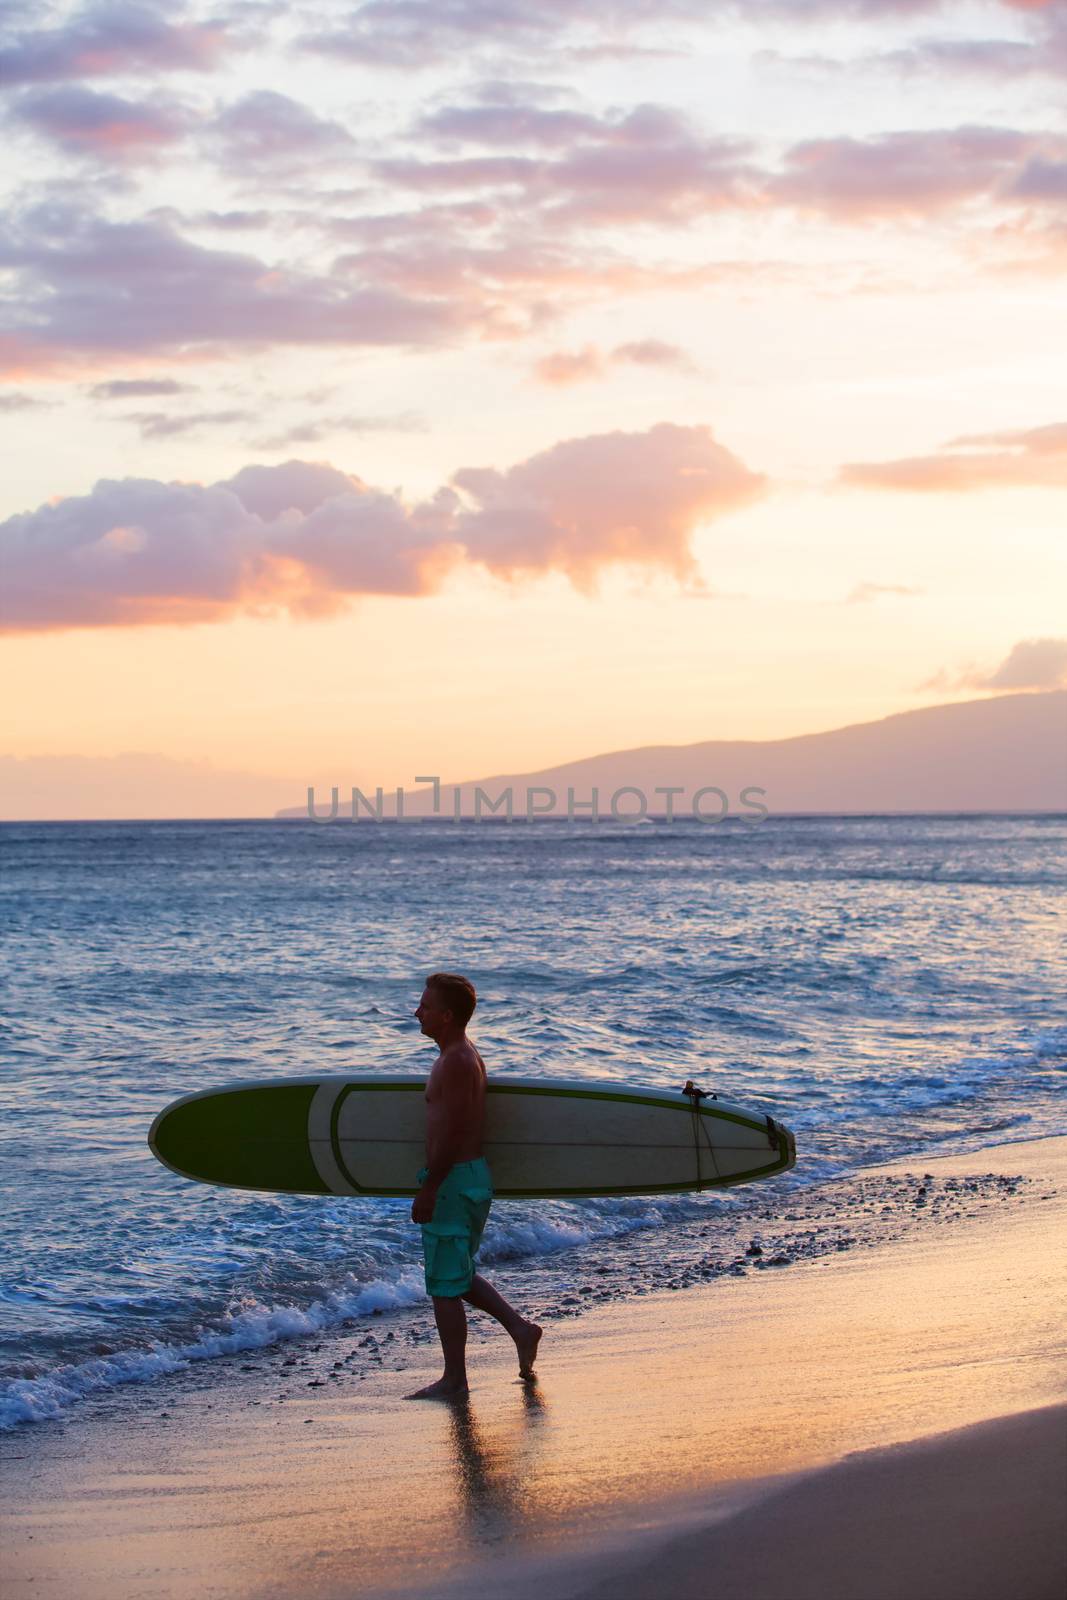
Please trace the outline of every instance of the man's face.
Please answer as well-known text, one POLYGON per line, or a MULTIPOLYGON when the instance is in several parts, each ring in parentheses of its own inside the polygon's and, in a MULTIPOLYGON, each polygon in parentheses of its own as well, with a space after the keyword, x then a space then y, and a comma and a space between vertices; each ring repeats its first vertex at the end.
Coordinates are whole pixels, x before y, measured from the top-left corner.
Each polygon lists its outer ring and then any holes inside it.
POLYGON ((437 1039, 452 1013, 441 1004, 440 998, 434 991, 427 987, 423 992, 418 1006, 414 1014, 420 1025, 422 1033, 437 1039))

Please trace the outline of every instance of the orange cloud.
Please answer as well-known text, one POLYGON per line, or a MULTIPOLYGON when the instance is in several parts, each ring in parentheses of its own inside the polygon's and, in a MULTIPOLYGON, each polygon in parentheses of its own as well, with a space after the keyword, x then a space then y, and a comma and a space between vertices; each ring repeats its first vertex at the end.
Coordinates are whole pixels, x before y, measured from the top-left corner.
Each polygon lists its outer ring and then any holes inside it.
POLYGON ((1030 429, 963 436, 951 441, 941 453, 874 463, 850 463, 840 469, 840 481, 850 486, 918 491, 962 491, 991 487, 1067 487, 1067 424, 1058 423, 1030 429))
POLYGON ((662 341, 649 339, 624 343, 605 353, 591 345, 578 352, 556 352, 542 359, 534 369, 537 377, 546 384, 564 386, 604 376, 610 364, 626 363, 644 367, 657 366, 691 373, 695 368, 681 347, 662 341))
POLYGON ((457 517, 454 526, 470 557, 507 577, 559 569, 586 587, 602 566, 619 562, 662 568, 685 580, 696 573, 690 538, 701 523, 752 502, 766 490, 766 479, 753 473, 714 439, 710 429, 660 424, 641 434, 619 432, 566 441, 503 473, 485 469, 465 469, 452 480, 477 506, 457 517))
POLYGON ((882 584, 866 581, 856 585, 847 596, 846 604, 866 604, 885 596, 911 598, 921 595, 923 591, 913 586, 882 584))
POLYGON ((594 346, 588 346, 577 352, 556 352, 540 360, 535 367, 536 376, 544 383, 556 386, 567 386, 603 375, 605 368, 604 356, 594 346))
POLYGON ((166 483, 148 479, 101 480, 89 494, 56 500, 0 523, 0 548, 5 574, 0 627, 13 631, 223 620, 238 613, 323 615, 362 595, 416 596, 435 592, 456 567, 476 564, 509 581, 558 570, 586 589, 602 569, 616 562, 693 576, 692 535, 701 524, 755 499, 765 483, 715 440, 708 428, 663 424, 642 433, 614 433, 565 441, 507 470, 463 469, 427 502, 411 504, 328 465, 294 461, 276 467, 253 465, 216 484, 166 483))

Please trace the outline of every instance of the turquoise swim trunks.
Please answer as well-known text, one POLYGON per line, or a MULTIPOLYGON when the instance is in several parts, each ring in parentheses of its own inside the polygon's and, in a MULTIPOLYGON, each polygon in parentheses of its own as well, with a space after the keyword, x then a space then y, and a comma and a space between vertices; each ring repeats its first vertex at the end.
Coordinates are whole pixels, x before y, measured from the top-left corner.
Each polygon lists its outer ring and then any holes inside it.
MULTIPOLYGON (((475 1270, 475 1259, 493 1198, 492 1180, 488 1164, 484 1158, 453 1165, 438 1192, 431 1222, 422 1225, 426 1290, 432 1297, 460 1297, 470 1289, 475 1270)), ((421 1184, 426 1176, 426 1169, 421 1169, 417 1181, 421 1184)))

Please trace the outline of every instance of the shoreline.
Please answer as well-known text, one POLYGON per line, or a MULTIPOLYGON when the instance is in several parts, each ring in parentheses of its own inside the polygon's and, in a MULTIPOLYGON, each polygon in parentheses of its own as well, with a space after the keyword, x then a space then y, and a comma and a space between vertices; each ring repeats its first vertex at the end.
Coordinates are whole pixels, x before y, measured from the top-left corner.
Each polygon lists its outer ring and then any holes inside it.
MULTIPOLYGON (((549 1324, 584 1317, 593 1306, 630 1304, 637 1298, 786 1267, 843 1251, 885 1248, 886 1244, 1028 1201, 1041 1179, 990 1173, 951 1177, 919 1174, 904 1156, 784 1188, 774 1182, 719 1192, 720 1206, 713 1215, 661 1218, 654 1228, 623 1225, 613 1232, 577 1218, 576 1237, 564 1254, 521 1249, 516 1261, 497 1251, 517 1213, 502 1203, 482 1254, 482 1272, 492 1280, 502 1275, 508 1296, 534 1319, 549 1324)), ((84 1348, 64 1364, 0 1384, 0 1441, 26 1424, 75 1425, 106 1416, 126 1384, 162 1391, 174 1372, 202 1363, 203 1380, 225 1386, 239 1372, 272 1368, 283 1376, 294 1351, 301 1371, 322 1343, 354 1336, 357 1348, 347 1352, 340 1374, 328 1368, 318 1374, 328 1381, 366 1379, 419 1358, 419 1345, 436 1343, 431 1311, 418 1269, 412 1261, 406 1275, 364 1283, 331 1304, 331 1296, 304 1306, 270 1301, 236 1309, 226 1328, 183 1329, 158 1325, 153 1341, 116 1349, 84 1348)), ((333 1248, 357 1242, 365 1218, 355 1217, 346 1241, 332 1228, 333 1248)), ((1049 1136, 1036 1132, 1022 1144, 1049 1136)))
MULTIPOLYGON (((14 1469, 8 1503, 9 1593, 59 1598, 77 1570, 79 1600, 289 1596, 296 1591, 329 1600, 376 1594, 443 1596, 456 1580, 510 1588, 533 1549, 550 1552, 556 1575, 538 1591, 557 1600, 603 1578, 606 1563, 634 1560, 633 1537, 657 1540, 716 1516, 719 1539, 773 1498, 798 1494, 842 1458, 1049 1407, 1065 1394, 1056 1308, 1065 1273, 1054 1247, 1067 1217, 1067 1138, 1040 1138, 955 1156, 893 1162, 877 1172, 1004 1173, 1042 1180, 1026 1201, 863 1251, 796 1262, 788 1272, 768 1271, 598 1307, 548 1330, 537 1386, 516 1383, 507 1339, 472 1330, 470 1406, 402 1405, 401 1396, 436 1374, 436 1349, 419 1344, 403 1370, 380 1369, 348 1390, 302 1371, 342 1368, 352 1331, 320 1335, 317 1365, 287 1354, 290 1390, 282 1403, 277 1373, 233 1358, 225 1377, 190 1367, 146 1393, 130 1386, 58 1423, 43 1423, 4 1437, 14 1469)), ((915 1464, 893 1470, 915 1479, 915 1464)))

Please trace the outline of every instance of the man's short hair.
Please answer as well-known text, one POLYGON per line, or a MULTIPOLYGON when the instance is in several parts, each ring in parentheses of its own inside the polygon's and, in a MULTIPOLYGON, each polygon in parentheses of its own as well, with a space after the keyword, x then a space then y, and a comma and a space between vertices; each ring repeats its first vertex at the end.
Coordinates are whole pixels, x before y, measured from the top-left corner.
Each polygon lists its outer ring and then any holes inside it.
POLYGON ((426 987, 433 989, 445 1007, 450 1010, 459 1024, 465 1028, 476 1008, 477 998, 474 986, 464 977, 453 973, 437 972, 426 978, 426 987))

